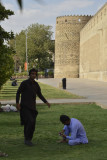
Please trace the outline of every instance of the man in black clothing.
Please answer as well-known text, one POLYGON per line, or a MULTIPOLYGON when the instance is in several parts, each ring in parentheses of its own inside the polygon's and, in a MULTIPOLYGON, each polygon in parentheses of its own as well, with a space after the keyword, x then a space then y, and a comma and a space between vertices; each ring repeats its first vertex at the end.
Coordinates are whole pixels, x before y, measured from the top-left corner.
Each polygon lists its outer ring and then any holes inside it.
POLYGON ((19 111, 20 111, 21 125, 24 125, 24 130, 25 144, 31 146, 33 145, 31 141, 33 137, 33 134, 35 130, 36 118, 38 113, 36 109, 36 95, 45 103, 47 104, 50 109, 50 105, 44 97, 41 92, 41 90, 39 84, 33 79, 35 79, 37 74, 37 70, 33 68, 29 72, 29 79, 26 80, 22 82, 20 86, 17 91, 16 96, 16 106, 19 111), (20 95, 21 93, 21 101, 19 105, 20 95))

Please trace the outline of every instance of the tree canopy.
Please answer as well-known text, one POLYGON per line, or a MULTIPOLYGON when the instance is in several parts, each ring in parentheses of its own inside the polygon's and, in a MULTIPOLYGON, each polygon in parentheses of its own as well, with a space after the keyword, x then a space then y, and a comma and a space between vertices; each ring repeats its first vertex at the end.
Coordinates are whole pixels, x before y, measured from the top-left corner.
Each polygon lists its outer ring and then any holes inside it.
POLYGON ((17 60, 18 65, 16 66, 21 65, 23 69, 24 68, 24 64, 26 60, 26 37, 27 39, 27 49, 28 57, 29 69, 33 67, 35 67, 39 69, 40 70, 44 70, 46 68, 53 68, 53 64, 54 48, 54 41, 51 40, 52 34, 53 34, 51 30, 51 26, 46 26, 41 24, 35 23, 37 24, 33 24, 28 27, 27 30, 23 30, 18 34, 16 34, 15 39, 15 40, 10 41, 10 45, 13 47, 15 47, 17 60), (16 45, 16 46, 14 45, 15 43, 16 45))
MULTIPOLYGON (((14 62, 12 56, 13 52, 11 48, 6 44, 5 43, 9 40, 13 38, 14 36, 12 32, 6 32, 0 25, 0 90, 2 86, 8 79, 9 79, 12 74, 14 70, 14 62)), ((4 6, 0 3, 0 21, 3 21, 5 18, 8 19, 8 17, 14 14, 14 12, 10 10, 6 10, 4 6)))

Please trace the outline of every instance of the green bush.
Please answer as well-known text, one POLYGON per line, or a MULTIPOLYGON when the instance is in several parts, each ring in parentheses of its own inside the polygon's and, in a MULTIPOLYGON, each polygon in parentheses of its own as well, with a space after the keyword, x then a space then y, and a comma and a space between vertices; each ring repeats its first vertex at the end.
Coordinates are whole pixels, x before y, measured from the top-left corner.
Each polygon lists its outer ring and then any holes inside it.
POLYGON ((38 71, 38 77, 40 75, 44 76, 44 71, 40 71, 39 73, 38 71))
MULTIPOLYGON (((23 72, 19 73, 14 73, 13 76, 18 76, 16 77, 24 76, 28 76, 28 72, 23 72)), ((38 76, 40 76, 44 77, 45 76, 45 72, 44 71, 40 71, 39 73, 38 71, 38 76)), ((49 77, 54 77, 54 73, 51 71, 49 71, 48 74, 49 77)))
POLYGON ((28 72, 22 72, 20 73, 14 73, 13 76, 28 76, 28 72))
POLYGON ((48 74, 48 76, 54 76, 54 73, 51 71, 49 71, 48 74))

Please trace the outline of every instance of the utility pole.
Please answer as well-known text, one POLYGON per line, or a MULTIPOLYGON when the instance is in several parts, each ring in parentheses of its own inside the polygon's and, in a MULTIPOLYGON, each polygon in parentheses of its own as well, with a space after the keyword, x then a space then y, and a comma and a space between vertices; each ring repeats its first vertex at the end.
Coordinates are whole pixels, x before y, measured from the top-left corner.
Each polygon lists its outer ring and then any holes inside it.
POLYGON ((15 74, 16 72, 16 36, 15 38, 15 74))
POLYGON ((26 59, 27 69, 27 73, 28 71, 28 59, 27 46, 27 29, 25 33, 26 37, 26 59))

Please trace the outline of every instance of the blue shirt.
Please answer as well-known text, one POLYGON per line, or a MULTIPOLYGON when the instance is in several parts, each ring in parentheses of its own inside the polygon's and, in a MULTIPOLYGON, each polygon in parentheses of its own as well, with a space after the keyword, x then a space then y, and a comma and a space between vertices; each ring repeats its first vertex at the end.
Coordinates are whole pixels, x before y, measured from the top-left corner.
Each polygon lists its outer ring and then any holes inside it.
POLYGON ((66 136, 66 139, 73 140, 77 138, 79 138, 79 139, 88 141, 85 130, 81 122, 78 120, 74 118, 71 118, 70 123, 70 125, 65 125, 63 129, 65 130, 66 128, 66 126, 69 131, 70 134, 71 132, 71 136, 66 136))

